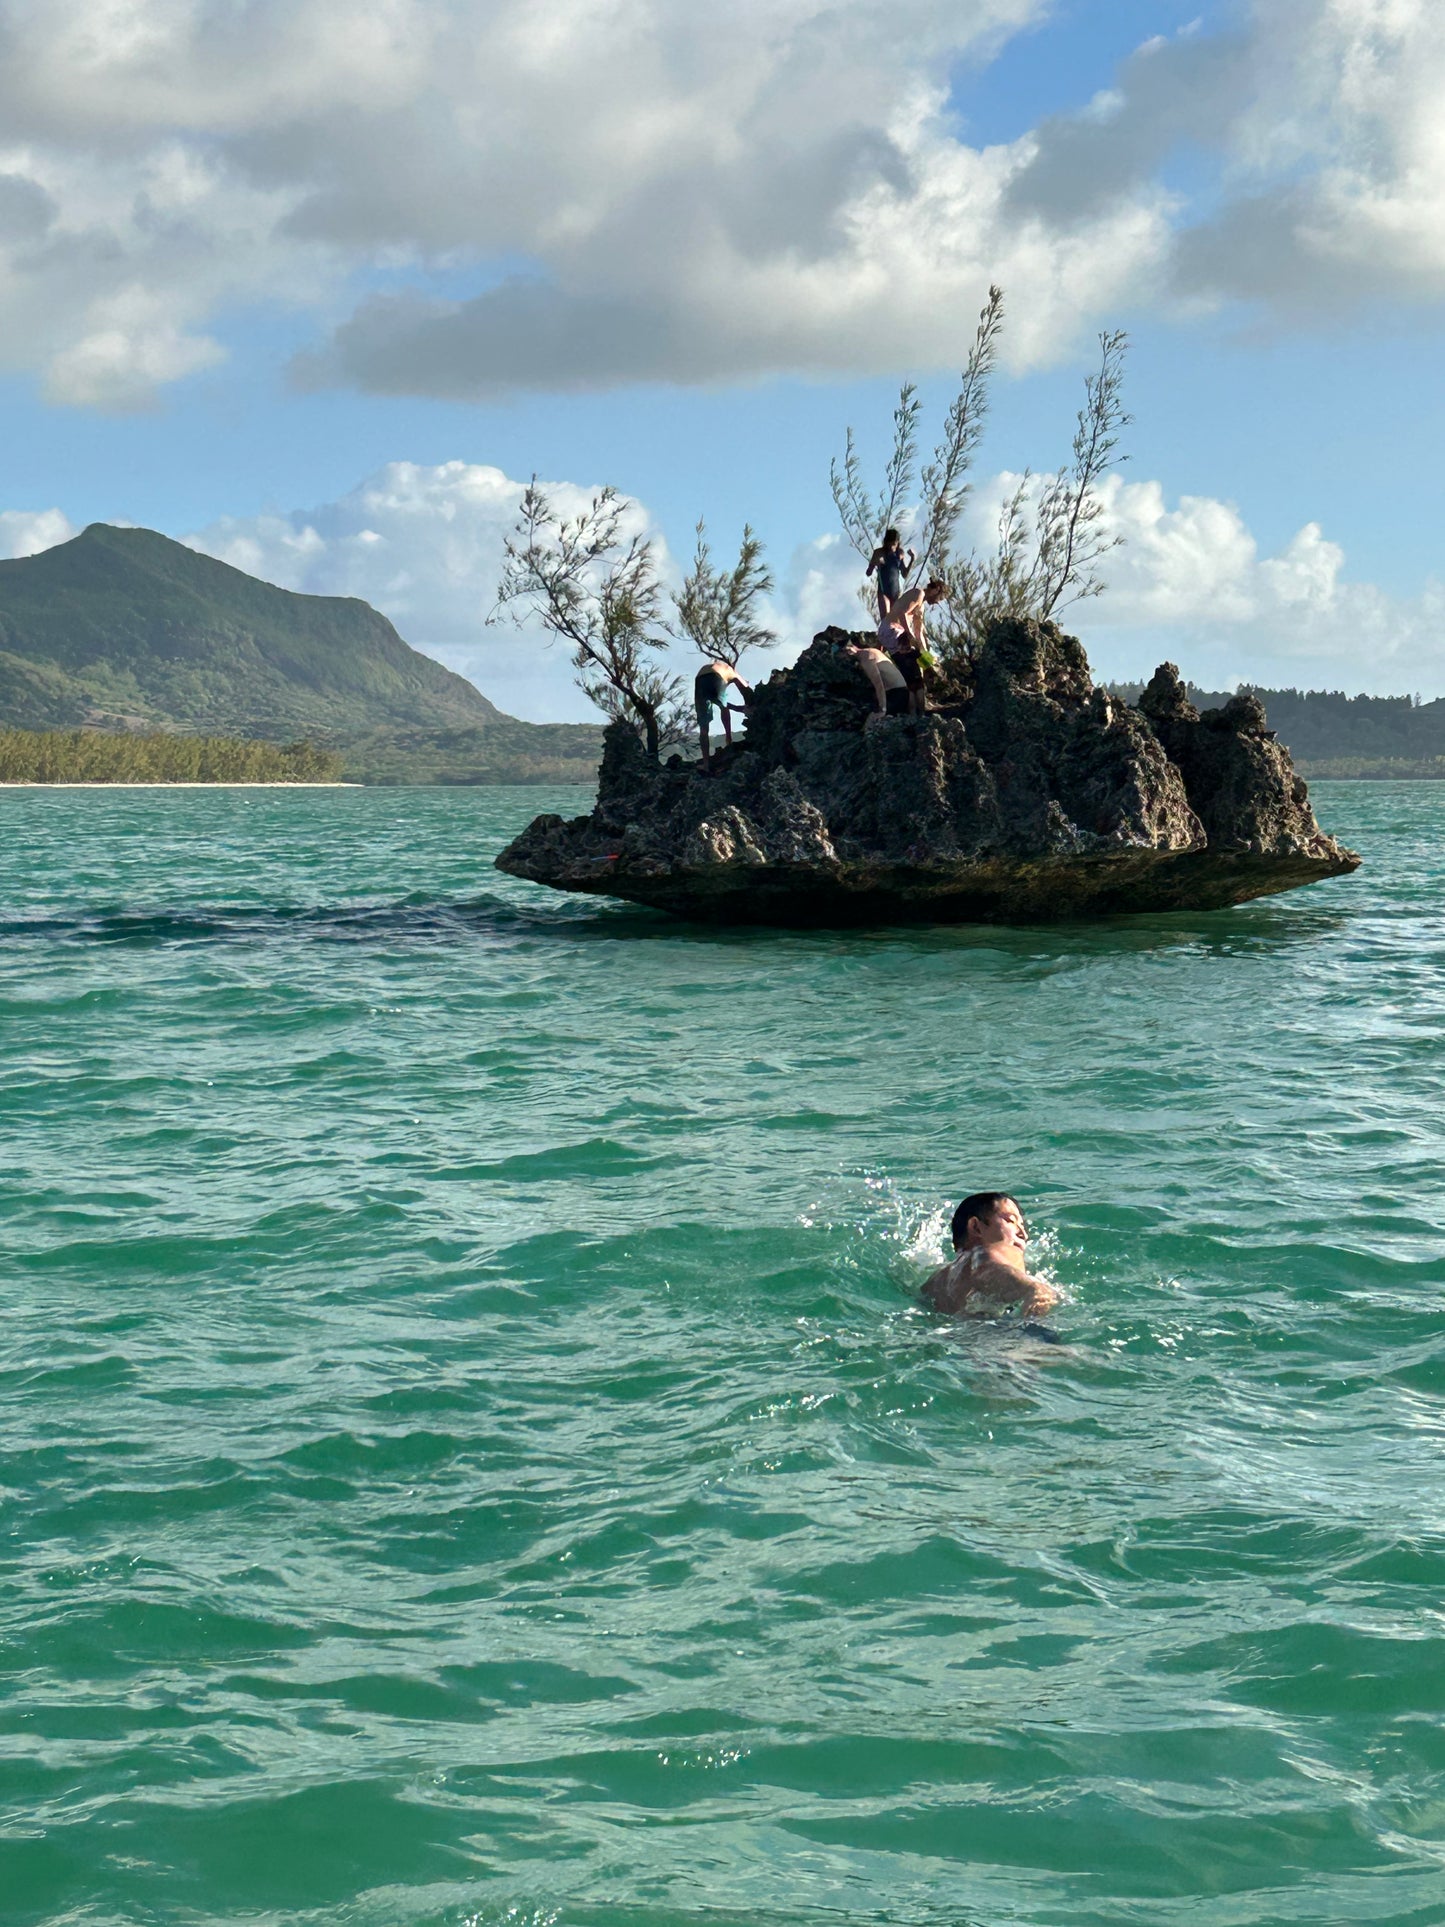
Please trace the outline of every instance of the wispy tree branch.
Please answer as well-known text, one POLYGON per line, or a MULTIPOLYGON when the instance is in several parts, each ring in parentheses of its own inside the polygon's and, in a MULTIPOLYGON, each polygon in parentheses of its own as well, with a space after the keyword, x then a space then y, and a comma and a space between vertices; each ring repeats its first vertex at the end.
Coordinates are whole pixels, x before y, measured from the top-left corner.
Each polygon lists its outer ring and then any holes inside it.
POLYGON ((928 464, 918 473, 918 432, 922 406, 914 383, 904 384, 893 417, 893 442, 877 501, 865 486, 853 431, 847 429, 844 457, 829 466, 832 494, 845 536, 861 556, 869 559, 887 528, 912 523, 916 529, 914 580, 944 573, 958 519, 969 491, 966 477, 981 437, 988 404, 988 384, 994 368, 1003 323, 1004 299, 1001 288, 991 285, 956 397, 945 420, 942 437, 928 464))
POLYGON ((679 629, 709 658, 725 660, 735 667, 746 650, 769 645, 775 638, 758 620, 756 604, 774 588, 772 574, 762 560, 763 545, 750 526, 744 525, 737 562, 730 572, 713 567, 703 519, 696 524, 696 550, 693 565, 674 601, 679 629))
POLYGON ((1039 504, 1037 558, 1034 571, 1036 611, 1043 620, 1074 601, 1099 595, 1104 585, 1095 565, 1124 539, 1120 535, 1105 536, 1099 526, 1104 508, 1097 489, 1106 471, 1127 458, 1117 451, 1121 434, 1132 419, 1122 407, 1122 377, 1127 338, 1122 330, 1100 334, 1101 359, 1098 372, 1086 378, 1086 401, 1078 416, 1070 466, 1053 479, 1039 504))
POLYGON ((668 647, 651 538, 622 532, 624 506, 613 487, 603 488, 575 518, 562 518, 534 477, 523 496, 516 528, 506 540, 497 603, 533 613, 547 632, 569 645, 576 682, 607 716, 640 722, 651 757, 658 758, 662 741, 679 741, 688 733, 681 683, 651 658, 668 647))
POLYGON ((942 574, 948 562, 954 531, 968 493, 967 475, 981 438, 988 407, 988 385, 995 364, 1005 311, 1002 289, 993 284, 979 318, 975 339, 962 375, 960 389, 949 410, 942 439, 921 476, 922 516, 918 542, 917 578, 924 580, 942 574))

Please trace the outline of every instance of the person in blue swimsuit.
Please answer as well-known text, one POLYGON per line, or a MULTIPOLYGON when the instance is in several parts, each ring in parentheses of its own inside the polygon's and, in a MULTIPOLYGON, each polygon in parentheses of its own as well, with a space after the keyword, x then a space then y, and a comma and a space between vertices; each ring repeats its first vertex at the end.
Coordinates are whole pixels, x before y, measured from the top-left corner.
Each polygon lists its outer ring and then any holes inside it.
POLYGON ((904 583, 916 560, 914 550, 903 551, 899 531, 894 527, 885 531, 882 543, 874 549, 867 564, 866 575, 872 578, 876 573, 879 616, 880 622, 887 618, 894 603, 902 596, 904 583))

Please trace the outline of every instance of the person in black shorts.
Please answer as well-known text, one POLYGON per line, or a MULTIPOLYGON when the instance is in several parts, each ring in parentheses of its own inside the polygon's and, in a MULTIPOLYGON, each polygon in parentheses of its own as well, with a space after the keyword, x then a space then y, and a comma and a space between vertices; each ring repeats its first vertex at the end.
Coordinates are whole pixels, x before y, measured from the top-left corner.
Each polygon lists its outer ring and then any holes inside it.
POLYGON ((879 714, 894 716, 906 714, 910 707, 910 698, 901 672, 886 651, 869 646, 847 643, 843 645, 844 653, 851 656, 867 677, 874 691, 879 714))
POLYGON ((895 649, 892 654, 892 659, 903 677, 907 689, 911 713, 920 714, 925 713, 928 707, 920 650, 910 642, 895 649))
POLYGON ((715 659, 699 670, 695 679, 695 711, 700 740, 702 768, 706 772, 710 767, 710 716, 715 707, 720 714, 726 744, 730 746, 732 741, 731 713, 743 714, 751 690, 732 664, 723 659, 715 659), (725 701, 730 685, 742 694, 743 704, 731 706, 725 701))
POLYGON ((879 644, 894 660, 903 676, 909 695, 909 709, 914 714, 924 714, 928 707, 923 671, 923 652, 926 647, 924 628, 924 610, 946 599, 947 587, 936 577, 925 586, 915 586, 903 593, 880 620, 878 631, 879 644))

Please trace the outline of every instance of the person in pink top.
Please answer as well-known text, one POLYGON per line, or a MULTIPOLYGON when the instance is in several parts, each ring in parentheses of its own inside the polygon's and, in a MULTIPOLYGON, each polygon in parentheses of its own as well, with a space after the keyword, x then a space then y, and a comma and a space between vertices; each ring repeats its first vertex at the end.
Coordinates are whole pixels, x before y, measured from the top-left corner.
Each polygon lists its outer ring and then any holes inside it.
POLYGON ((882 616, 878 629, 879 646, 891 655, 902 673, 909 692, 909 705, 913 713, 924 713, 928 707, 921 654, 926 645, 924 626, 924 610, 946 599, 947 587, 936 577, 925 586, 909 588, 882 616))

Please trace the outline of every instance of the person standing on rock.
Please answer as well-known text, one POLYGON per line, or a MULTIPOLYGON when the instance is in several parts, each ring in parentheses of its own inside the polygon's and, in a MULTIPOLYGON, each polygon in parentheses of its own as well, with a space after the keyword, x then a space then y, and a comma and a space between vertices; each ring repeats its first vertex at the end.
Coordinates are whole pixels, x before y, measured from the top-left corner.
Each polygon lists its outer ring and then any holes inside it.
POLYGON ((732 741, 731 713, 744 714, 746 703, 751 694, 751 687, 739 674, 734 665, 724 659, 716 659, 704 665, 695 678, 695 710, 701 745, 701 759, 704 772, 710 770, 710 712, 715 707, 720 713, 726 746, 730 746, 732 741), (744 699, 741 705, 729 705, 726 700, 729 685, 735 687, 744 699))
POLYGON ((879 632, 881 639, 885 632, 897 639, 895 647, 924 647, 926 643, 924 624, 925 609, 936 605, 947 598, 947 586, 941 579, 933 578, 924 586, 917 585, 903 592, 880 619, 879 632))
POLYGON ((925 587, 915 586, 903 593, 880 619, 878 633, 880 646, 891 655, 903 675, 909 694, 910 709, 915 713, 925 713, 928 707, 923 671, 926 646, 924 627, 924 609, 946 599, 947 587, 941 580, 934 578, 925 587))
POLYGON ((1043 1280, 1030 1275, 1024 1267, 1028 1233, 1020 1207, 1010 1193, 982 1192, 968 1195, 957 1208, 950 1229, 956 1257, 933 1273, 923 1287, 923 1297, 934 1309, 949 1315, 968 1317, 999 1317, 1015 1312, 1029 1318, 1048 1312, 1058 1301, 1058 1293, 1043 1280))
POLYGON ((910 696, 903 673, 891 657, 882 649, 862 644, 846 643, 843 650, 852 656, 867 677, 874 690, 879 715, 902 715, 909 712, 910 696))
POLYGON ((902 596, 904 582, 917 557, 912 548, 904 554, 899 533, 895 527, 885 531, 882 543, 874 549, 867 564, 866 576, 877 576, 877 597, 880 622, 887 616, 892 605, 902 596))

